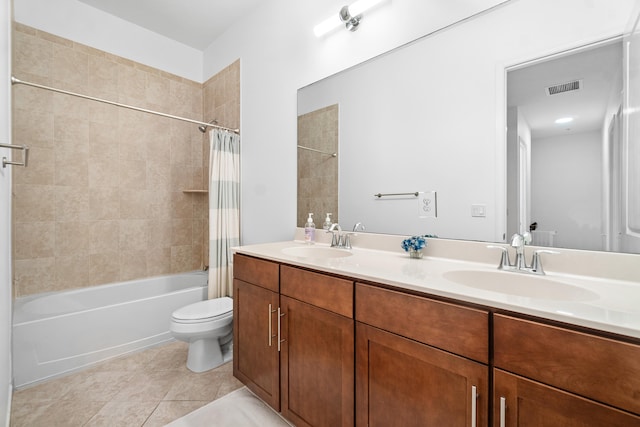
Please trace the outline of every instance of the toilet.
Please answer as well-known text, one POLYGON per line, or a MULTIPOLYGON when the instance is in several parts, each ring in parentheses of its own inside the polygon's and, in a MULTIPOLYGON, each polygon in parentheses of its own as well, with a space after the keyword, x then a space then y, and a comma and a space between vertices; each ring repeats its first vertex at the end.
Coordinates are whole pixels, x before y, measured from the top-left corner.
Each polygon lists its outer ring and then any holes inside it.
POLYGON ((170 331, 176 339, 189 343, 187 368, 194 372, 203 372, 214 368, 232 359, 233 300, 227 296, 194 303, 178 309, 173 312, 170 324, 170 331))

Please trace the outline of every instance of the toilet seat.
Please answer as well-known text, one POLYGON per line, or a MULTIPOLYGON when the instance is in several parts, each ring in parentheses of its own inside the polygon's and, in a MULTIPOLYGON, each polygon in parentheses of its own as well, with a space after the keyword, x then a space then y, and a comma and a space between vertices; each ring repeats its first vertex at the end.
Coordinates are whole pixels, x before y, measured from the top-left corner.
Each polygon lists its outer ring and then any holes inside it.
POLYGON ((188 305, 177 310, 172 313, 172 319, 174 322, 186 324, 191 323, 201 323, 210 321, 223 319, 227 317, 232 317, 233 307, 233 300, 228 297, 222 297, 213 299, 202 301, 188 305))

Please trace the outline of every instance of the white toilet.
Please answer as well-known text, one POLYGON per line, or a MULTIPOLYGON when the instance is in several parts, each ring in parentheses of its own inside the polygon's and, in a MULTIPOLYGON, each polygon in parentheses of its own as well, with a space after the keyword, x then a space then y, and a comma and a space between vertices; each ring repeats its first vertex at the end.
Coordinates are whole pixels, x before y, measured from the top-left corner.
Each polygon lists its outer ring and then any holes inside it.
POLYGON ((233 300, 229 296, 202 301, 188 305, 173 312, 170 324, 170 331, 175 338, 189 343, 187 368, 194 372, 203 372, 214 368, 232 359, 233 300))

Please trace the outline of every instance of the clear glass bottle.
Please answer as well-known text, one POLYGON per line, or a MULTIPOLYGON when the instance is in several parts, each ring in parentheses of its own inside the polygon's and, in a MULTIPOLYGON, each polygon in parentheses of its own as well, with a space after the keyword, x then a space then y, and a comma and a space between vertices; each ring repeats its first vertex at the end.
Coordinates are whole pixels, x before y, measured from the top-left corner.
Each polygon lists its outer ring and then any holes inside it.
POLYGON ((325 230, 329 230, 332 224, 330 216, 333 214, 331 213, 327 213, 326 216, 325 221, 323 224, 323 229, 325 230))

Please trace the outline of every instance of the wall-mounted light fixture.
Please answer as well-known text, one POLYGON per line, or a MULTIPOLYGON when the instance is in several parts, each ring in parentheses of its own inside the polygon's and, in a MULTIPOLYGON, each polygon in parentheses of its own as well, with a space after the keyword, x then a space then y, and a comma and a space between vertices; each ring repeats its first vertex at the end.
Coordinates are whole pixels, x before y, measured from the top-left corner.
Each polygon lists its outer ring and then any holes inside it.
POLYGON ((358 0, 350 6, 346 6, 342 7, 337 16, 332 16, 314 27, 314 32, 317 37, 320 37, 341 25, 344 24, 346 28, 351 31, 355 31, 358 27, 363 13, 372 8, 384 0, 358 0))

